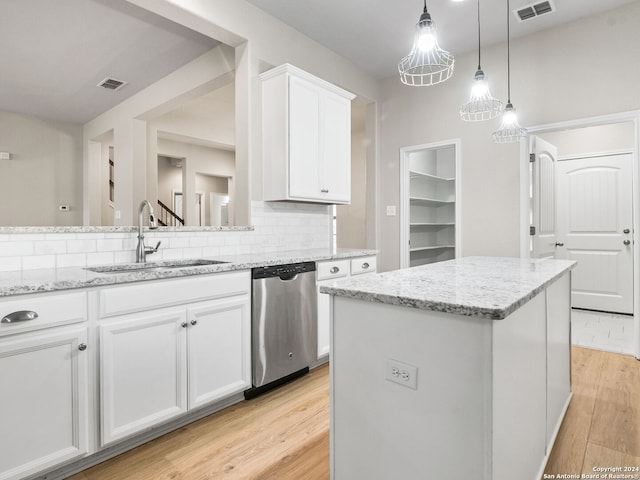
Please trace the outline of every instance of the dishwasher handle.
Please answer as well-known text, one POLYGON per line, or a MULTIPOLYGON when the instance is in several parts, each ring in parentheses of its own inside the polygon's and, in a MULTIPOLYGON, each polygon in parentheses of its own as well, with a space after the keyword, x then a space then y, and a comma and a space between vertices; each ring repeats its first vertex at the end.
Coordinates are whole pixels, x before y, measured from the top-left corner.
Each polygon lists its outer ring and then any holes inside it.
POLYGON ((279 277, 281 281, 290 281, 294 280, 298 277, 298 273, 289 273, 281 275, 279 277))

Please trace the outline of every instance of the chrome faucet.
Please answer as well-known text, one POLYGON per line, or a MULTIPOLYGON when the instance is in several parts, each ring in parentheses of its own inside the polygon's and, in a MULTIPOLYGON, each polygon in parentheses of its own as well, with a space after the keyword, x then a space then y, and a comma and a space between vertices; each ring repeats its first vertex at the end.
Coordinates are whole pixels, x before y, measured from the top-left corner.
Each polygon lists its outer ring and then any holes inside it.
POLYGON ((136 253, 136 263, 142 263, 146 262, 146 255, 156 253, 161 243, 160 240, 155 247, 148 247, 144 245, 143 222, 143 214, 145 206, 148 208, 149 218, 149 229, 156 229, 157 227, 156 219, 154 211, 151 205, 147 200, 143 200, 139 206, 138 217, 138 241, 136 253))

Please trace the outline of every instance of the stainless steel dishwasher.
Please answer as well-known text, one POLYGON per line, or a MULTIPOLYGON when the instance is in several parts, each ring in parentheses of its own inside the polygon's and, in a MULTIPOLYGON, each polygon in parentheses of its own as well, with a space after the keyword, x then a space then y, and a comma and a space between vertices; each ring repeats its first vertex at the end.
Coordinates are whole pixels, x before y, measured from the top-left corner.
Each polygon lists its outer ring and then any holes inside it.
POLYGON ((317 297, 315 273, 315 262, 300 263, 254 268, 252 274, 252 375, 253 387, 245 392, 245 397, 249 398, 307 372, 317 357, 317 297))

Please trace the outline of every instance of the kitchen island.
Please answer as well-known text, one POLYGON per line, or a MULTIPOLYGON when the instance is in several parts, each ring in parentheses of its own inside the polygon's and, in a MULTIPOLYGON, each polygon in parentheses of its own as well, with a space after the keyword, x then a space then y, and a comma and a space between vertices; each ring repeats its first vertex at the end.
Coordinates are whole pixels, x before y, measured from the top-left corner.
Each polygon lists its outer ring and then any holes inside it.
POLYGON ((540 477, 570 399, 570 271, 576 263, 569 261, 482 257, 468 257, 445 262, 368 276, 321 287, 322 292, 332 294, 331 367, 331 471, 333 480, 361 478, 386 480, 390 478, 460 480, 474 479, 495 480, 534 480, 540 477))

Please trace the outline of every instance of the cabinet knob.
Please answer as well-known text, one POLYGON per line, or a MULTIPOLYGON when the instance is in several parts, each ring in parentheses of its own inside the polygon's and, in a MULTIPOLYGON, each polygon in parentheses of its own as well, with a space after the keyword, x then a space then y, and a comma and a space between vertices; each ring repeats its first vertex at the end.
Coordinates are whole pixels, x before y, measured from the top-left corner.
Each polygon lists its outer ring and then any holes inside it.
POLYGON ((627 228, 626 227, 623 231, 624 234, 628 234, 630 233, 630 229, 627 228))
POLYGON ((82 343, 78 345, 78 350, 83 351, 85 351, 87 349, 87 345, 84 343, 82 343))
POLYGON ((363 269, 368 269, 370 267, 369 263, 366 262, 362 264, 361 267, 363 269))
POLYGON ((564 243, 562 242, 557 242, 556 241, 555 246, 559 247, 563 247, 564 245, 564 243))
POLYGON ((327 189, 321 189, 321 192, 323 193, 327 193, 330 191, 327 189))
POLYGON ((330 273, 334 274, 339 272, 340 271, 339 267, 335 266, 330 269, 330 273))
POLYGON ((631 241, 630 243, 630 240, 625 240, 624 239, 623 244, 627 246, 630 245, 631 241))
POLYGON ((187 328, 188 324, 187 322, 182 322, 181 325, 183 328, 187 328))
POLYGON ((196 324, 198 323, 197 320, 193 319, 195 320, 191 320, 191 322, 190 322, 192 326, 198 325, 196 324))

